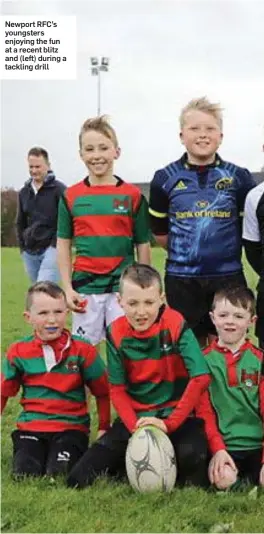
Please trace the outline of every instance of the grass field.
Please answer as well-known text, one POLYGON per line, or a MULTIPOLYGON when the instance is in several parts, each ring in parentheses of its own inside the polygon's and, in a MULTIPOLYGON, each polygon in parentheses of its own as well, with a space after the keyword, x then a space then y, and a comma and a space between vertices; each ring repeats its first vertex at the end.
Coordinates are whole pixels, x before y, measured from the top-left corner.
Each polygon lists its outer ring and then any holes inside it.
MULTIPOLYGON (((262 494, 256 499, 250 498, 247 492, 219 495, 192 488, 182 490, 176 489, 169 495, 162 494, 140 495, 135 494, 128 484, 111 482, 105 479, 98 481, 95 485, 80 492, 65 488, 62 480, 57 481, 55 485, 50 484, 48 480, 28 480, 22 483, 14 483, 10 475, 11 457, 11 444, 10 433, 15 426, 15 420, 19 410, 19 398, 10 399, 3 416, 2 427, 2 532, 53 533, 126 532, 150 533, 167 532, 216 532, 215 524, 229 524, 229 532, 264 532, 264 498, 262 494)), ((22 315, 24 296, 28 281, 24 273, 18 250, 14 249, 2 249, 2 347, 3 353, 10 343, 29 333, 29 329, 23 322, 22 315)), ((154 249, 153 261, 159 270, 163 273, 164 253, 159 249, 154 249)), ((246 270, 249 283, 253 289, 257 279, 247 265, 246 270)))

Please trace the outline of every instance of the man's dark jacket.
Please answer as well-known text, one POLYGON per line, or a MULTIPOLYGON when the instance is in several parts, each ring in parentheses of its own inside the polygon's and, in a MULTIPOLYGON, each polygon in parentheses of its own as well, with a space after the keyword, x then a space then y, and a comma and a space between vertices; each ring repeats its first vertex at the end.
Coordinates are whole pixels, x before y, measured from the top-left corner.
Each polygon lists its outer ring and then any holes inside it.
POLYGON ((32 179, 27 180, 23 188, 19 191, 18 198, 18 206, 16 223, 18 243, 21 251, 27 251, 33 253, 37 253, 45 249, 50 246, 56 246, 57 222, 59 199, 66 187, 64 184, 56 179, 52 171, 49 171, 45 179, 43 184, 36 194, 32 186, 32 179))

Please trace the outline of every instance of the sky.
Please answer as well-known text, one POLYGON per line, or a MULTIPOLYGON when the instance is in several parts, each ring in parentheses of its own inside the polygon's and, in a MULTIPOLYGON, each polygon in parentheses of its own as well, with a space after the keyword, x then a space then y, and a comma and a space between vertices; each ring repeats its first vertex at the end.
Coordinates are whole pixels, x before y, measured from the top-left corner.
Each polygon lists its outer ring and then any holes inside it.
POLYGON ((52 168, 59 179, 69 186, 88 174, 79 157, 78 136, 82 122, 97 113, 97 79, 91 75, 90 56, 105 56, 110 58, 110 71, 101 75, 101 112, 107 114, 116 131, 121 149, 120 159, 116 163, 115 173, 130 182, 149 182, 156 170, 179 158, 184 149, 179 140, 179 116, 182 108, 192 98, 204 96, 222 105, 224 120, 224 138, 220 153, 223 158, 256 172, 263 166, 264 120, 264 39, 263 34, 264 0, 52 0, 7 0, 2 2, 2 15, 54 15, 77 15, 77 80, 2 80, 2 113, 2 187, 20 188, 28 177, 27 152, 34 145, 44 146, 49 151, 52 168))

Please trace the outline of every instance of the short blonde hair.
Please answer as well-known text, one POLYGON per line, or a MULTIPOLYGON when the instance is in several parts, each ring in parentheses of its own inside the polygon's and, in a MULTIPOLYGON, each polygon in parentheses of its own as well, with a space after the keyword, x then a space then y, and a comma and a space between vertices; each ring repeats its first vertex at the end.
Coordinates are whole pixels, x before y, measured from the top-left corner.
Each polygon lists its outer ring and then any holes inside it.
POLYGON ((80 149, 82 146, 82 135, 88 131, 95 131, 100 133, 112 141, 116 148, 118 148, 118 140, 114 128, 109 124, 107 116, 103 115, 104 116, 99 116, 94 118, 90 118, 85 121, 82 126, 80 132, 79 137, 79 141, 80 149))
POLYGON ((189 111, 196 110, 204 112, 209 114, 213 116, 217 121, 222 131, 223 124, 222 109, 219 103, 212 103, 205 97, 201 97, 196 99, 192 99, 182 110, 180 116, 180 127, 182 128, 184 125, 184 120, 185 116, 189 111))

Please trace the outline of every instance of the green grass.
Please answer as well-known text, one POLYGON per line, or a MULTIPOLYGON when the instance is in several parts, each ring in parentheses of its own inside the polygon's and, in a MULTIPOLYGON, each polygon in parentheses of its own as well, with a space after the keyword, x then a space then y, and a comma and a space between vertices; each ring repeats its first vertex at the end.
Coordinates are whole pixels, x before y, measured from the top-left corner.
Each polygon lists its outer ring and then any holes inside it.
MULTIPOLYGON (((233 523, 232 532, 263 532, 264 500, 262 495, 256 500, 249 500, 247 493, 229 494, 221 496, 192 488, 182 490, 176 489, 170 494, 137 495, 128 484, 111 482, 104 479, 98 481, 95 485, 80 492, 66 489, 62 480, 56 481, 56 485, 51 485, 47 479, 29 480, 22 483, 15 483, 10 475, 12 453, 10 433, 15 427, 15 422, 19 409, 19 398, 9 400, 2 420, 2 532, 48 533, 130 532, 209 532, 214 524, 225 523, 233 523)), ((14 249, 2 249, 2 348, 4 352, 9 344, 30 332, 22 317, 24 296, 28 283, 18 251, 14 249)), ((164 263, 164 252, 160 249, 153 249, 153 261, 162 274, 164 263)), ((246 273, 250 285, 254 290, 257 278, 247 265, 246 273)))

